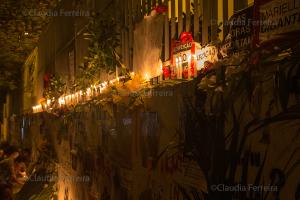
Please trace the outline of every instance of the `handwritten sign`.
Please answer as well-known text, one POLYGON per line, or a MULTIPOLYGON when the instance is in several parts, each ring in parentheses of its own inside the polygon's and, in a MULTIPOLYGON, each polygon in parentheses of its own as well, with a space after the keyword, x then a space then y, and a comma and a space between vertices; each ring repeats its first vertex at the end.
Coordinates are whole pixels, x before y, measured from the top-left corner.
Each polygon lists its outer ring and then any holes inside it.
POLYGON ((259 42, 261 43, 266 41, 271 40, 277 39, 288 33, 300 31, 300 0, 272 0, 266 1, 266 0, 261 3, 258 0, 259 13, 260 21, 259 42))
POLYGON ((218 48, 214 46, 207 46, 202 48, 200 45, 197 45, 196 48, 196 64, 197 70, 202 70, 200 69, 204 68, 204 63, 207 61, 213 63, 217 62, 218 60, 218 48))
POLYGON ((233 54, 238 54, 244 51, 248 52, 252 45, 252 41, 253 25, 254 23, 253 18, 254 6, 251 6, 247 8, 238 12, 231 17, 229 21, 229 32, 224 41, 221 50, 222 55, 226 57, 227 56, 229 56, 233 54))

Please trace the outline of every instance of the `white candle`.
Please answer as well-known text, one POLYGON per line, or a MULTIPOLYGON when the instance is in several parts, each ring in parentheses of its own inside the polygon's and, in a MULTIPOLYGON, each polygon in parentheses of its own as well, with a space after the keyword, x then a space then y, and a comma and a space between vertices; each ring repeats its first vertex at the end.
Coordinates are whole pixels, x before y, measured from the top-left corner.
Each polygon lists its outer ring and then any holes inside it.
POLYGON ((89 101, 91 94, 91 89, 89 88, 87 88, 86 92, 86 96, 89 101))
POLYGON ((94 92, 94 96, 97 96, 98 94, 97 88, 96 85, 93 85, 94 92))
POLYGON ((81 101, 82 101, 82 97, 83 93, 80 89, 79 94, 80 94, 79 99, 81 101))

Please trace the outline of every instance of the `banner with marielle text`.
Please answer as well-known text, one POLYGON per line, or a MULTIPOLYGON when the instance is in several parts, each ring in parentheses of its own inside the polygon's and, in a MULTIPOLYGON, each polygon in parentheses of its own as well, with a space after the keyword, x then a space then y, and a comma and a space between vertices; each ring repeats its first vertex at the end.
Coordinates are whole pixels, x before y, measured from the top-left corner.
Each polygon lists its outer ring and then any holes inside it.
POLYGON ((296 36, 297 33, 300 32, 300 0, 255 0, 255 8, 257 15, 257 20, 259 20, 259 31, 256 32, 257 34, 258 43, 261 44, 265 42, 281 39, 288 36, 291 40, 291 36, 296 36))

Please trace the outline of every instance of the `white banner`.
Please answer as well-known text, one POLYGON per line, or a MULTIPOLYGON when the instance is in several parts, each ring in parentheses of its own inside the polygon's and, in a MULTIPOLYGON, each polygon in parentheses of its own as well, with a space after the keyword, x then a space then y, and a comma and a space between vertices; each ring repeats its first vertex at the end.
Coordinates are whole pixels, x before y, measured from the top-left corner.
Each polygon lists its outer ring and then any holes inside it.
POLYGON ((260 25, 259 39, 261 43, 265 41, 279 38, 283 34, 291 32, 300 30, 300 0, 272 0, 272 1, 259 5, 260 18, 260 22, 261 26, 260 25))

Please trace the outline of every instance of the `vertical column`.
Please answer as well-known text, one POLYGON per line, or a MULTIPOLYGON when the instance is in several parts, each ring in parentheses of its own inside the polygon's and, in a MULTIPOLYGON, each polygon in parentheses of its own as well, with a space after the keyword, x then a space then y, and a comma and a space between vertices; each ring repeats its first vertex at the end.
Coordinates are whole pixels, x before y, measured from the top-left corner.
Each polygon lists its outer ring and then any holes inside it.
POLYGON ((239 9, 240 4, 239 3, 240 0, 234 0, 234 12, 238 11, 239 9))
POLYGON ((183 9, 182 0, 179 0, 178 3, 178 35, 180 35, 182 33, 183 29, 183 9))
POLYGON ((171 0, 171 39, 174 39, 175 38, 176 30, 175 14, 175 2, 176 4, 175 0, 171 0))
POLYGON ((128 14, 128 0, 124 0, 124 13, 125 17, 124 15, 125 22, 124 37, 124 45, 125 47, 124 62, 127 68, 128 66, 129 68, 129 53, 130 49, 129 48, 129 44, 128 39, 129 41, 129 35, 128 31, 126 27, 130 26, 129 25, 128 14))
POLYGON ((199 42, 199 19, 200 21, 199 16, 199 0, 194 0, 194 31, 193 29, 194 33, 194 40, 197 42, 199 42))
POLYGON ((129 56, 128 54, 129 58, 127 59, 129 59, 128 63, 131 71, 132 69, 133 71, 133 14, 132 10, 133 12, 132 0, 128 0, 128 9, 129 13, 128 11, 129 25, 128 23, 129 31, 129 47, 128 45, 129 56))
POLYGON ((136 2, 137 6, 136 4, 137 12, 137 16, 138 22, 140 20, 142 15, 142 10, 141 12, 142 8, 141 0, 136 0, 136 2))
POLYGON ((186 31, 189 32, 191 31, 191 11, 190 4, 190 0, 186 0, 186 31))
POLYGON ((247 7, 248 3, 248 0, 234 0, 234 12, 236 12, 247 7))
POLYGON ((209 40, 209 36, 208 29, 210 21, 210 10, 209 1, 204 0, 200 0, 202 1, 202 12, 203 16, 202 27, 202 44, 208 44, 209 40))
POLYGON ((152 0, 152 8, 153 10, 156 6, 156 0, 152 0))
POLYGON ((234 0, 228 0, 228 18, 230 18, 234 13, 234 0))
MULTIPOLYGON (((164 25, 164 40, 165 54, 164 52, 165 56, 165 61, 169 59, 170 57, 170 42, 169 37, 170 39, 169 35, 170 31, 169 26, 169 17, 167 16, 169 16, 168 12, 169 12, 168 10, 165 14, 164 25)), ((165 0, 164 2, 165 6, 168 6, 168 0, 165 0)))
POLYGON ((211 40, 213 41, 217 39, 218 32, 217 34, 218 28, 218 0, 211 0, 211 22, 210 20, 211 28, 211 40))
POLYGON ((142 0, 142 16, 144 17, 147 13, 147 12, 146 9, 147 11, 146 2, 147 0, 142 0))
POLYGON ((138 20, 137 4, 137 0, 132 0, 132 19, 133 23, 138 20))
POLYGON ((151 0, 147 0, 147 14, 149 15, 151 12, 151 0))
POLYGON ((228 15, 228 0, 223 0, 223 39, 225 39, 225 38, 228 33, 228 18, 229 20, 228 15))

